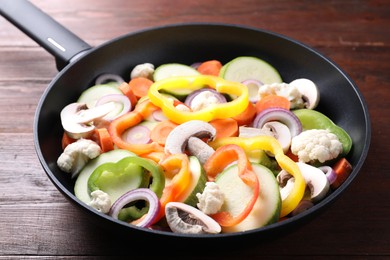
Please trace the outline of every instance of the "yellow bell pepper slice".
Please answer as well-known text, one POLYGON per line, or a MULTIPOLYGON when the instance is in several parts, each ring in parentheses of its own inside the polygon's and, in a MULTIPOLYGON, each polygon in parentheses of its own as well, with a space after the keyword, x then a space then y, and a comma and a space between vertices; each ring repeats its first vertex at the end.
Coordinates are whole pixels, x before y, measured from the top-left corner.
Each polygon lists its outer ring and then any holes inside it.
POLYGON ((229 118, 236 116, 245 110, 248 104, 248 90, 246 86, 237 82, 227 81, 219 77, 207 75, 199 75, 195 76, 172 77, 155 82, 149 89, 148 96, 151 102, 162 109, 163 113, 172 121, 179 124, 192 120, 200 120, 208 122, 214 119, 229 118), (171 91, 169 90, 186 89, 194 91, 206 87, 210 87, 221 93, 238 97, 233 100, 225 103, 213 104, 199 111, 181 111, 175 107, 171 99, 160 93, 161 90, 171 91))
POLYGON ((257 150, 259 149, 271 152, 275 157, 276 160, 281 168, 289 173, 294 177, 295 181, 294 186, 292 190, 288 196, 282 201, 281 216, 279 217, 284 217, 294 210, 302 199, 304 195, 306 184, 304 179, 301 173, 299 168, 296 163, 283 153, 283 149, 279 143, 274 137, 268 136, 257 136, 255 137, 249 137, 245 138, 241 137, 231 137, 219 138, 213 141, 208 143, 208 144, 215 149, 228 144, 235 144, 240 146, 246 151, 257 150))

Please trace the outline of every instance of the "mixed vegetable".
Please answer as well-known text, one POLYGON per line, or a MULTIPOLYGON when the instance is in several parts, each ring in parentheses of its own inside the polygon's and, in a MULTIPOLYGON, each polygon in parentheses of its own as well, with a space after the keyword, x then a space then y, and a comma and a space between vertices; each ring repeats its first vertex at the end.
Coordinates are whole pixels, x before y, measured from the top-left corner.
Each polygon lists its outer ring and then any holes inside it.
POLYGON ((320 201, 340 185, 348 176, 353 168, 346 158, 352 146, 351 136, 316 109, 320 96, 316 83, 304 78, 285 83, 276 69, 266 62, 256 57, 245 56, 236 58, 225 64, 214 60, 189 65, 174 63, 164 64, 157 67, 149 63, 140 64, 132 68, 129 82, 125 82, 120 76, 105 74, 96 79, 96 85, 90 87, 83 92, 77 101, 62 108, 61 119, 64 131, 62 142, 63 152, 57 160, 58 167, 75 179, 74 191, 77 198, 96 210, 132 225, 148 228, 188 234, 235 232, 256 229, 301 213, 320 201))

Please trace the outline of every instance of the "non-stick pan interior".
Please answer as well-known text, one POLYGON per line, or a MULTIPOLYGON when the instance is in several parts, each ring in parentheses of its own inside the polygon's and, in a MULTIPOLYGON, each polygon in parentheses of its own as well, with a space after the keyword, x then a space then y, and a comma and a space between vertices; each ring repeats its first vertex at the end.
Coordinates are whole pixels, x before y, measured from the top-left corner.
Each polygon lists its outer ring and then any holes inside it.
MULTIPOLYGON (((65 195, 69 199, 82 207, 73 194, 74 179, 57 168, 56 161, 61 152, 61 143, 62 131, 59 114, 63 107, 70 103, 75 102, 82 91, 91 85, 98 75, 104 73, 114 73, 122 75, 128 81, 131 69, 137 64, 149 62, 157 66, 161 64, 174 62, 187 64, 212 59, 219 59, 223 64, 238 56, 255 56, 265 60, 275 67, 280 73, 286 83, 298 78, 308 78, 315 82, 320 90, 321 97, 318 110, 329 116, 334 122, 344 128, 351 136, 354 144, 348 158, 354 168, 352 175, 339 189, 309 211, 296 219, 304 217, 330 203, 353 179, 361 168, 368 150, 370 138, 370 123, 366 105, 359 91, 352 81, 332 62, 307 46, 282 36, 261 30, 231 25, 207 24, 183 24, 150 29, 127 35, 111 41, 94 49, 82 58, 68 66, 54 79, 44 94, 38 107, 35 122, 35 142, 38 155, 41 162, 50 179, 65 195)), ((97 218, 114 224, 122 229, 136 229, 110 220, 102 214, 97 218)), ((258 229, 247 233, 261 233, 262 229, 258 229)), ((274 224, 271 228, 285 225, 284 223, 274 224)), ((234 236, 234 234, 222 234, 217 236, 234 236)), ((287 223, 295 222, 293 218, 287 223)), ((91 211, 89 215, 97 215, 91 211)))

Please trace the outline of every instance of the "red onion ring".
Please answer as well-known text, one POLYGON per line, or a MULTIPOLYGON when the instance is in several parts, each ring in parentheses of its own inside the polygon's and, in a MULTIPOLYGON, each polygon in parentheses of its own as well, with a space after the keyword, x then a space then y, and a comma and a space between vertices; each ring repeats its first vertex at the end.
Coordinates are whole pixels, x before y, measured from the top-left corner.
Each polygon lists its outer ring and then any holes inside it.
POLYGON ((136 201, 141 200, 147 201, 149 208, 148 212, 144 216, 140 217, 143 219, 134 225, 141 227, 149 227, 154 221, 157 216, 161 206, 160 202, 157 196, 154 192, 147 188, 139 188, 137 189, 131 190, 124 194, 115 201, 111 207, 110 212, 109 210, 109 215, 115 219, 118 219, 118 215, 121 209, 129 203, 136 201))
POLYGON ((127 96, 120 94, 107 94, 109 95, 105 95, 98 99, 95 106, 98 106, 111 102, 117 103, 121 105, 121 109, 115 109, 111 112, 107 114, 104 118, 105 119, 109 121, 111 121, 120 116, 130 111, 132 107, 129 99, 127 96))
POLYGON ((141 125, 137 125, 127 130, 123 133, 122 137, 126 142, 134 144, 146 144, 150 142, 151 141, 150 136, 150 132, 151 132, 149 128, 145 126, 141 125))
POLYGON ((266 123, 272 121, 278 121, 286 125, 290 130, 292 138, 293 137, 301 133, 302 131, 302 125, 300 121, 296 115, 289 110, 282 108, 268 108, 259 113, 256 117, 253 122, 253 127, 259 128, 261 129, 264 125, 266 123))
POLYGON ((106 84, 112 82, 118 83, 119 84, 124 82, 124 79, 119 75, 115 74, 105 73, 106 74, 102 74, 96 78, 95 83, 97 85, 106 84))
POLYGON ((317 167, 322 171, 323 171, 327 178, 329 182, 329 184, 331 184, 337 179, 337 175, 335 171, 334 171, 332 167, 328 166, 319 166, 321 167, 317 167))
POLYGON ((189 107, 191 107, 191 104, 194 98, 199 94, 205 91, 209 91, 209 92, 213 93, 214 96, 218 99, 219 103, 225 103, 227 102, 226 97, 217 91, 213 89, 209 88, 203 88, 192 92, 187 96, 184 102, 184 104, 188 106, 189 107))
POLYGON ((193 63, 189 66, 191 67, 195 69, 196 69, 203 63, 201 62, 197 62, 193 63))
POLYGON ((161 109, 159 109, 152 112, 153 119, 159 122, 164 121, 169 119, 166 117, 161 109))

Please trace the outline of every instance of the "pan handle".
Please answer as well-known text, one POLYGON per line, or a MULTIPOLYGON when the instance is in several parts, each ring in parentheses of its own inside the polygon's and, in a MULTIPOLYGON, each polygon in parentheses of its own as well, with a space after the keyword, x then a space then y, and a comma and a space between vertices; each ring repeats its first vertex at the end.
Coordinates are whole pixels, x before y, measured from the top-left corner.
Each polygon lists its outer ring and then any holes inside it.
POLYGON ((92 47, 53 19, 48 15, 35 6, 27 0, 0 0, 0 14, 50 53, 55 57, 56 61, 57 69, 60 70, 68 64, 83 55, 92 47))

